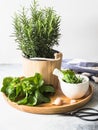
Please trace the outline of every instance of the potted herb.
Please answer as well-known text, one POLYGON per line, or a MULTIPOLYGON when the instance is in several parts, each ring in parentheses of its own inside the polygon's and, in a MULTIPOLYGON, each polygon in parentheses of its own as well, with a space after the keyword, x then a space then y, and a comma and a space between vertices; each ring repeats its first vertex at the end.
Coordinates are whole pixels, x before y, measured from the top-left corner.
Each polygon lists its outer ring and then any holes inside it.
POLYGON ((51 7, 41 9, 37 4, 35 0, 34 1, 30 8, 29 12, 26 11, 25 6, 22 11, 21 13, 15 14, 13 22, 14 32, 15 41, 18 43, 18 48, 22 51, 23 61, 23 65, 24 75, 27 76, 31 76, 35 74, 36 72, 41 73, 46 83, 51 84, 52 84, 55 86, 57 86, 57 78, 52 73, 55 67, 56 68, 60 69, 61 66, 62 54, 55 50, 53 50, 53 46, 59 44, 58 39, 59 41, 60 31, 59 29, 60 25, 60 18, 53 9, 54 8, 49 8, 51 7))

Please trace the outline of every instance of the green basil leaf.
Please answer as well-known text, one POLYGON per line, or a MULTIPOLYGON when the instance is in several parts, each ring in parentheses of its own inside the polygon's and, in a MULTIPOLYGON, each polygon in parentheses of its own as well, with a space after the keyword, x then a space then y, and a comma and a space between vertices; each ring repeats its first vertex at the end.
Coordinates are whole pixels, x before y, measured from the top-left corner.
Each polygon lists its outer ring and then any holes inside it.
POLYGON ((53 86, 51 85, 43 85, 40 90, 42 94, 43 93, 46 92, 49 93, 47 92, 51 93, 49 92, 54 93, 55 91, 55 90, 53 86))
POLYGON ((42 76, 38 73, 37 72, 33 78, 33 81, 36 86, 37 84, 38 89, 40 87, 44 84, 44 79, 43 81, 42 76))
POLYGON ((37 105, 37 98, 33 95, 34 96, 30 95, 28 98, 28 101, 27 105, 32 106, 33 106, 37 105))
POLYGON ((27 104, 27 100, 28 102, 27 97, 24 97, 24 98, 16 102, 18 103, 16 104, 23 105, 27 104))
POLYGON ((13 79, 12 77, 5 77, 3 80, 3 87, 1 88, 1 92, 5 92, 3 93, 7 94, 6 90, 10 83, 13 79))
POLYGON ((35 97, 37 98, 37 104, 46 103, 47 103, 51 100, 47 97, 46 97, 41 93, 40 92, 38 89, 35 93, 35 97))
POLYGON ((82 79, 76 76, 75 72, 71 70, 61 70, 61 71, 63 74, 64 75, 63 80, 68 83, 81 83, 82 81, 82 79))

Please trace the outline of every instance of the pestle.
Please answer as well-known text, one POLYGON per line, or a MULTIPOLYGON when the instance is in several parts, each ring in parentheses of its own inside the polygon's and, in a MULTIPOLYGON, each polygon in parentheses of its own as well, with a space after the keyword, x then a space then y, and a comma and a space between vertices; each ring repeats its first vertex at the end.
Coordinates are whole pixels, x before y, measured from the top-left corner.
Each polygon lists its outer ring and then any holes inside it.
POLYGON ((62 79, 64 77, 63 74, 59 69, 55 68, 53 72, 53 74, 57 76, 57 77, 62 79))

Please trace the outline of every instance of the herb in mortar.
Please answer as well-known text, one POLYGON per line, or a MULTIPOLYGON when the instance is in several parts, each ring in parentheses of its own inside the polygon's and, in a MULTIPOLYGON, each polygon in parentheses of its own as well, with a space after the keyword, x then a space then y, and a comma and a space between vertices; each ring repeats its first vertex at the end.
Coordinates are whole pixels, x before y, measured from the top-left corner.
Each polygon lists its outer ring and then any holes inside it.
POLYGON ((49 97, 51 93, 52 95, 55 91, 52 85, 48 85, 44 84, 44 80, 43 80, 41 75, 38 73, 37 73, 32 77, 26 77, 28 78, 24 77, 23 78, 17 77, 5 77, 3 80, 3 87, 1 88, 1 92, 2 92, 12 101, 18 103, 16 104, 20 104, 32 106, 38 105, 38 104, 50 102, 50 98, 49 97))
POLYGON ((63 81, 67 82, 68 83, 77 83, 75 84, 79 83, 82 83, 83 79, 78 76, 78 78, 76 75, 74 71, 70 70, 61 70, 61 71, 63 74, 63 81))

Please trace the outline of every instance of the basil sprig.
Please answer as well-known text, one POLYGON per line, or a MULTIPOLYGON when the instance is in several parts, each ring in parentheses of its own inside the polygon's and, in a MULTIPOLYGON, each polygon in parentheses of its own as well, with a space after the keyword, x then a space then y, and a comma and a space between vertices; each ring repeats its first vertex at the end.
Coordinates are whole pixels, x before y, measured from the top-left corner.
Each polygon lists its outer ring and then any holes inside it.
POLYGON ((61 70, 61 71, 63 74, 63 81, 67 82, 68 83, 77 83, 75 84, 79 83, 82 83, 83 79, 78 76, 76 76, 75 72, 73 70, 67 69, 69 70, 61 70))
POLYGON ((33 106, 43 103, 47 103, 50 102, 50 94, 53 94, 55 91, 54 87, 52 85, 48 85, 44 84, 44 80, 43 80, 41 75, 38 73, 37 73, 32 77, 22 77, 24 78, 16 77, 5 77, 3 80, 3 85, 1 89, 1 92, 5 93, 8 98, 12 101, 17 103, 18 104, 33 106))

